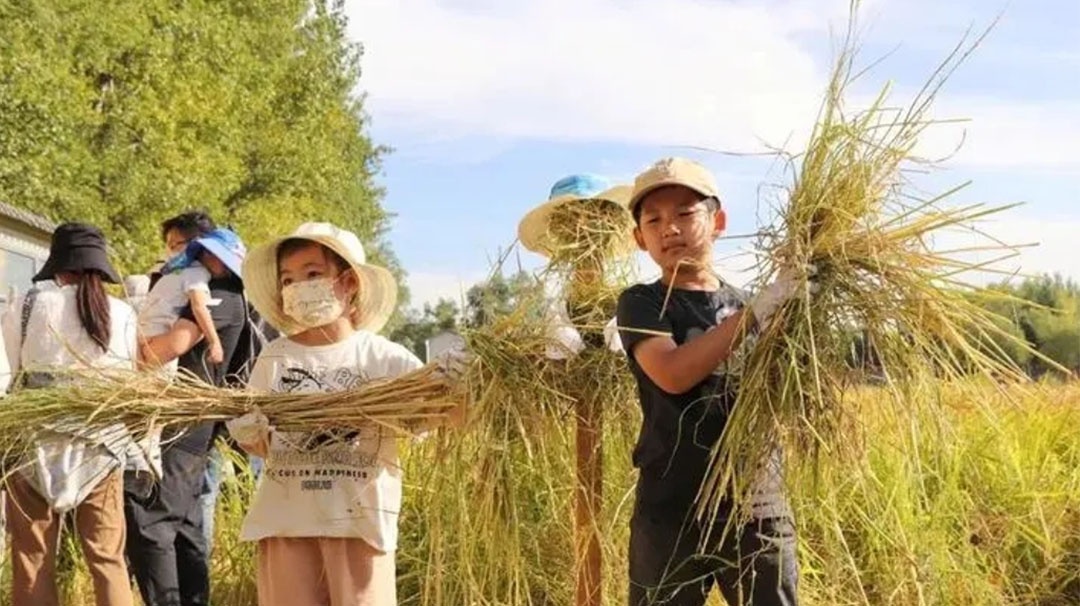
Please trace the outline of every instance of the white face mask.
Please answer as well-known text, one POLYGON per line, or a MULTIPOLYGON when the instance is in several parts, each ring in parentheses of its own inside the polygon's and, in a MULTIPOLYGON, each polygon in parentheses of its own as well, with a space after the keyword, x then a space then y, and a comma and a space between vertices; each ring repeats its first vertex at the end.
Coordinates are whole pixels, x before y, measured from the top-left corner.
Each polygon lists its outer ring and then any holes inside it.
POLYGON ((334 288, 335 280, 331 278, 319 278, 311 280, 292 283, 282 288, 281 293, 283 304, 283 311, 292 319, 305 328, 313 328, 327 325, 341 317, 344 312, 344 306, 336 295, 334 288))

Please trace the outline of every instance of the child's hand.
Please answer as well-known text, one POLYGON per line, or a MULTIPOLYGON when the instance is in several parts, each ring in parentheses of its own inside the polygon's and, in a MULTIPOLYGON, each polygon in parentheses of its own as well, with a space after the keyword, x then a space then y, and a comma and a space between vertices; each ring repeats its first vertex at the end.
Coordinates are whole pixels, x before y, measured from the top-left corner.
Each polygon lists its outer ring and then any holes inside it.
POLYGON ((224 355, 223 348, 220 342, 215 342, 210 344, 206 356, 209 362, 213 364, 221 364, 224 360, 224 355))
POLYGON ((610 351, 617 353, 623 353, 624 351, 617 324, 617 318, 612 318, 605 326, 603 331, 605 339, 605 343, 610 351))
POLYGON ((268 419, 257 407, 254 411, 247 413, 240 417, 226 421, 225 425, 232 438, 246 451, 264 458, 268 455, 269 447, 269 437, 272 430, 268 419))

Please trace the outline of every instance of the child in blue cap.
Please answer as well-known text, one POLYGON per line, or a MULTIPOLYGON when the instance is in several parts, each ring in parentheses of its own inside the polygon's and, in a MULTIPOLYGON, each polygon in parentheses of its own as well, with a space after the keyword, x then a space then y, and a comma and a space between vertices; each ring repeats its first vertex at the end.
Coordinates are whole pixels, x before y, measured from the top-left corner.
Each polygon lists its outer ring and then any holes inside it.
MULTIPOLYGON (((218 228, 185 244, 178 250, 168 250, 173 255, 162 268, 162 276, 148 293, 140 313, 140 327, 143 337, 148 340, 169 332, 176 323, 185 307, 190 306, 193 316, 207 343, 207 360, 214 365, 224 361, 224 350, 209 310, 211 302, 209 283, 213 273, 213 266, 218 265, 238 276, 244 253, 243 245, 237 235, 230 230, 218 228)), ((165 365, 171 370, 177 369, 176 360, 165 365)), ((157 365, 158 361, 143 359, 142 364, 157 365)))

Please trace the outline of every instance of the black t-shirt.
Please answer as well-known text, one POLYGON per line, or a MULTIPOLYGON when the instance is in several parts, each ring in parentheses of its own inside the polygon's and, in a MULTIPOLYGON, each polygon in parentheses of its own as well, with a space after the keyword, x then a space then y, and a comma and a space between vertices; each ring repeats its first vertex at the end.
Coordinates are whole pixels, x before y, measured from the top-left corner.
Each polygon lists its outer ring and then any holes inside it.
MULTIPOLYGON (((623 292, 619 299, 617 317, 622 343, 629 356, 630 367, 637 383, 643 415, 643 425, 633 453, 633 464, 640 469, 638 505, 683 514, 692 506, 709 466, 711 449, 721 436, 737 394, 738 381, 725 365, 684 394, 668 393, 655 384, 639 366, 633 354, 635 345, 655 335, 633 329, 669 334, 678 346, 699 337, 745 305, 746 293, 724 284, 718 291, 694 291, 673 289, 668 298, 668 286, 658 282, 636 285, 623 292)), ((789 513, 777 470, 771 468, 763 478, 753 502, 754 514, 763 517, 783 516, 789 513)))
MULTIPOLYGON (((208 307, 224 351, 224 361, 220 364, 211 364, 206 360, 207 344, 205 340, 201 341, 178 359, 178 366, 206 382, 218 386, 224 386, 228 369, 237 365, 234 359, 240 349, 239 345, 247 322, 246 303, 243 294, 243 286, 239 279, 231 276, 227 278, 214 278, 209 281, 210 298, 220 302, 208 307)), ((191 452, 202 453, 209 450, 214 436, 214 423, 205 423, 187 429, 182 437, 175 441, 175 445, 191 452)), ((180 313, 180 318, 195 322, 192 310, 188 306, 180 313)))

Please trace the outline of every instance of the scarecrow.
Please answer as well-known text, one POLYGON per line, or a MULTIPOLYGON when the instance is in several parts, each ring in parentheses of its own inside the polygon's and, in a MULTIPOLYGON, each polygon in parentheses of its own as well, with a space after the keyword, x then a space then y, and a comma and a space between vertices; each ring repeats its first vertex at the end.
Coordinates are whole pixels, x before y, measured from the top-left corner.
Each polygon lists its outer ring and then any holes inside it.
MULTIPOLYGON (((525 248, 549 258, 548 271, 561 278, 566 317, 570 325, 556 326, 557 333, 573 353, 587 357, 607 346, 619 349, 619 340, 615 334, 613 317, 619 291, 625 284, 619 280, 620 266, 636 248, 632 236, 632 217, 628 209, 631 190, 628 186, 611 186, 607 180, 594 175, 570 175, 555 183, 547 200, 528 213, 519 224, 519 240, 525 248)), ((601 588, 600 507, 603 491, 602 446, 603 431, 601 397, 592 387, 602 387, 602 382, 581 381, 569 383, 578 386, 577 393, 568 394, 575 399, 576 435, 575 443, 576 457, 575 528, 576 580, 575 603, 579 606, 598 606, 601 602, 601 588)), ((588 363, 569 368, 568 372, 592 372, 588 363)))

